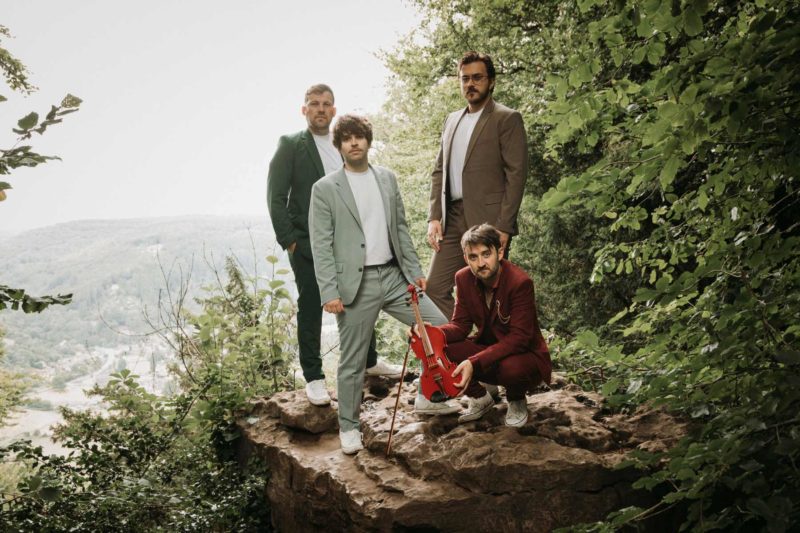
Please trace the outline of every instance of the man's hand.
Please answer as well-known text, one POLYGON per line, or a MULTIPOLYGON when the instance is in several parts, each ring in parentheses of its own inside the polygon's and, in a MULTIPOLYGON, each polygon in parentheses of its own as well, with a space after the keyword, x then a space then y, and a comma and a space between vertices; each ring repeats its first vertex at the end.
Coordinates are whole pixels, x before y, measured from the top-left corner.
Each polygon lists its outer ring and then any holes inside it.
POLYGON ((323 309, 327 312, 333 314, 338 314, 344 312, 344 307, 341 298, 338 298, 327 302, 323 305, 323 309))
POLYGON ((292 243, 287 247, 287 251, 290 253, 288 254, 294 254, 294 252, 296 248, 297 243, 296 241, 292 243))
POLYGON ((509 233, 507 233, 501 230, 497 230, 500 236, 500 244, 504 254, 503 257, 505 257, 505 250, 509 240, 509 233))
MULTIPOLYGON (((410 328, 407 332, 406 334, 408 338, 412 338, 412 334, 417 336, 418 337, 420 336, 418 327, 417 323, 413 323, 410 328)), ((429 322, 424 322, 425 327, 426 326, 431 326, 433 325, 429 322)))
POLYGON ((415 280, 415 283, 423 292, 426 291, 427 283, 427 281, 425 277, 420 277, 415 280))
POLYGON ((443 237, 441 222, 438 220, 433 220, 429 222, 427 235, 429 244, 437 253, 440 249, 440 242, 443 237))
POLYGON ((460 388, 465 389, 469 383, 473 374, 473 366, 470 360, 466 359, 460 363, 452 373, 452 377, 454 378, 461 375, 461 379, 454 384, 460 388))

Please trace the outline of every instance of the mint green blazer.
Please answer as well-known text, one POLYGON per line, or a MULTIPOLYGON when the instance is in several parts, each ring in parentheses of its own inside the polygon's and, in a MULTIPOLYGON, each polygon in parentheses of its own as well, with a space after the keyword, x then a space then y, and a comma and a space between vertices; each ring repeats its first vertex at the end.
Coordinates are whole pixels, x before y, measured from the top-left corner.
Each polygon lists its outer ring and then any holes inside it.
MULTIPOLYGON (((312 189, 309 219, 310 237, 316 277, 323 304, 340 297, 344 305, 352 304, 362 280, 366 251, 364 234, 353 194, 343 168, 324 177, 315 183, 312 189)), ((409 284, 424 276, 407 226, 404 207, 395 176, 388 168, 369 165, 375 174, 382 198, 382 207, 385 211, 391 247, 398 264, 409 284)))

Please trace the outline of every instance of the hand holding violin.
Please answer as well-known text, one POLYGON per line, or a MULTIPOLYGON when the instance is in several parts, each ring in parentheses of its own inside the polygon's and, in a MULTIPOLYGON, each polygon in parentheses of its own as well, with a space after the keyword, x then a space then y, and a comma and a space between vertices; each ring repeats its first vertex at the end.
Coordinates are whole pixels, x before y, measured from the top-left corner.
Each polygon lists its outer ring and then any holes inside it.
POLYGON ((474 370, 472 363, 469 359, 464 359, 455 369, 451 375, 455 378, 460 375, 461 379, 455 383, 455 386, 463 389, 462 393, 470 383, 474 370))

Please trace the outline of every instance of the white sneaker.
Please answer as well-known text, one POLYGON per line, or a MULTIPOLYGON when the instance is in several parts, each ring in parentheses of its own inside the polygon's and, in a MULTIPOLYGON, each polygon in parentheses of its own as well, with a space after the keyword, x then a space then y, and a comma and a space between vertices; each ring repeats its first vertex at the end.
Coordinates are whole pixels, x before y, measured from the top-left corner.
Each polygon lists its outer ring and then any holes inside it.
POLYGON ((326 388, 326 384, 324 379, 319 379, 307 383, 305 389, 307 397, 310 403, 317 406, 323 406, 331 404, 331 398, 326 388))
POLYGON ((381 359, 379 359, 375 365, 366 369, 366 375, 371 376, 384 376, 389 378, 398 379, 401 377, 402 370, 402 366, 390 364, 381 359))
POLYGON ((460 404, 455 400, 450 400, 443 402, 432 402, 427 399, 420 393, 418 393, 414 405, 416 414, 433 415, 444 415, 456 413, 460 410, 460 404))
POLYGON ((340 437, 341 449, 344 454, 350 455, 354 454, 363 449, 362 438, 361 432, 357 429, 339 432, 340 437))
POLYGON ((524 426, 528 419, 527 400, 523 398, 522 400, 510 401, 508 403, 508 408, 505 420, 505 426, 520 427, 524 426))
POLYGON ((458 423, 463 423, 476 420, 480 418, 490 410, 494 405, 494 400, 491 395, 487 392, 483 397, 475 399, 476 398, 469 398, 468 410, 458 418, 458 423))

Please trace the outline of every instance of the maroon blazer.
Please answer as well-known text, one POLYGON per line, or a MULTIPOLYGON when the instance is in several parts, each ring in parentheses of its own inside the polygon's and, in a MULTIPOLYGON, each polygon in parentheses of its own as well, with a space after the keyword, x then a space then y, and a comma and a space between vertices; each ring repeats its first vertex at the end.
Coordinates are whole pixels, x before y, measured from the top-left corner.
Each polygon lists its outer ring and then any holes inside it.
POLYGON ((474 276, 469 267, 462 268, 455 275, 457 295, 453 317, 449 323, 439 327, 444 333, 448 343, 466 340, 474 325, 478 332, 469 339, 481 344, 486 344, 484 339, 493 337, 498 340, 470 358, 473 365, 485 370, 508 355, 526 353, 535 358, 537 367, 544 383, 550 384, 552 366, 549 351, 539 327, 536 309, 533 280, 520 268, 507 260, 501 260, 502 268, 496 290, 489 308, 487 308, 479 280, 474 276))

